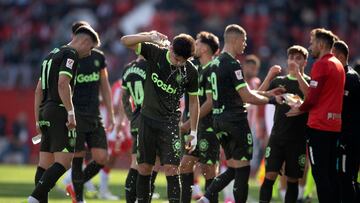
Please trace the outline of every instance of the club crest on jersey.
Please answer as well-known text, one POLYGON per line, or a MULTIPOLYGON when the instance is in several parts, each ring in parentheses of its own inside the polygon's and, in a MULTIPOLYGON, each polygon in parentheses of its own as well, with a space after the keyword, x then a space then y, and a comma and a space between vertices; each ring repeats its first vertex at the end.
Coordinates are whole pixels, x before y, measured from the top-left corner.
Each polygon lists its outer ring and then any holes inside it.
POLYGON ((239 80, 243 79, 242 71, 240 70, 236 70, 235 73, 237 79, 239 80))
POLYGON ((318 86, 318 82, 314 80, 311 80, 310 83, 310 87, 315 88, 318 86))
POLYGON ((66 62, 66 67, 70 69, 72 69, 74 62, 74 60, 69 58, 68 58, 66 62))

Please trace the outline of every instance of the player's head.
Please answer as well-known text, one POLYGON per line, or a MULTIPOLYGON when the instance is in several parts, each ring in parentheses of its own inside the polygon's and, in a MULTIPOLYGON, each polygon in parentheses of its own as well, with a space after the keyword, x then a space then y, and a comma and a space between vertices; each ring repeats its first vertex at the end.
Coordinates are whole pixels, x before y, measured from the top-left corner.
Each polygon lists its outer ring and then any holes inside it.
POLYGON ((212 56, 218 51, 219 47, 219 40, 217 36, 216 36, 212 33, 204 31, 201 32, 196 35, 195 48, 195 57, 199 57, 204 54, 208 54, 208 55, 212 56))
POLYGON ((72 29, 72 34, 74 35, 76 30, 81 26, 87 25, 90 26, 90 25, 87 21, 79 20, 81 21, 77 21, 73 22, 71 29, 72 29))
POLYGON ((79 57, 84 57, 90 55, 92 49, 100 46, 100 41, 99 37, 97 33, 91 26, 87 25, 83 25, 79 27, 78 27, 74 33, 73 44, 77 50, 79 54, 79 57))
POLYGON ((176 66, 183 66, 187 60, 189 58, 193 56, 194 55, 195 45, 195 41, 190 35, 186 34, 180 34, 176 36, 175 36, 173 40, 172 44, 170 48, 170 63, 176 66))
POLYGON ((245 58, 245 60, 243 66, 243 71, 245 78, 250 79, 257 76, 259 72, 260 68, 260 59, 255 55, 247 55, 245 58))
POLYGON ((343 65, 347 65, 347 63, 349 55, 349 49, 347 44, 343 41, 336 41, 333 46, 332 51, 332 52, 335 56, 335 57, 339 59, 343 65))
POLYGON ((224 37, 225 45, 232 47, 236 52, 236 54, 242 54, 244 51, 246 47, 246 39, 247 41, 246 33, 245 29, 240 26, 236 24, 229 24, 225 29, 224 33, 224 37))
POLYGON ((287 49, 287 54, 288 58, 287 59, 287 64, 290 72, 291 71, 296 71, 295 68, 300 68, 300 71, 303 72, 305 67, 307 63, 308 54, 309 54, 306 48, 299 45, 293 45, 287 49))
POLYGON ((314 58, 318 58, 319 57, 321 52, 328 51, 330 51, 333 46, 334 42, 338 39, 337 36, 330 31, 323 28, 315 28, 317 29, 313 29, 310 34, 310 46, 309 48, 311 52, 311 54, 314 58))

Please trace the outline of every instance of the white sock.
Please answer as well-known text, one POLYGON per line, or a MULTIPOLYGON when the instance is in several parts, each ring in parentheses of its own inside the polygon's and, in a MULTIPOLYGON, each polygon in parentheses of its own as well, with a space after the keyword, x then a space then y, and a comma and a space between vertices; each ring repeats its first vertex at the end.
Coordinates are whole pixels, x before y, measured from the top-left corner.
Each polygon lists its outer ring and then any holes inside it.
POLYGON ((304 191, 304 186, 300 186, 299 184, 298 189, 298 198, 296 199, 300 200, 303 199, 304 191))
POLYGON ((102 170, 100 170, 99 175, 100 175, 100 179, 99 190, 100 192, 104 192, 108 191, 108 184, 109 174, 105 172, 102 170))
POLYGON ((28 199, 28 203, 39 203, 39 201, 35 198, 31 196, 29 196, 28 199))
POLYGON ((71 172, 72 172, 71 167, 66 173, 66 174, 63 180, 64 185, 68 185, 68 184, 72 183, 72 179, 71 172))
POLYGON ((210 203, 210 201, 204 196, 202 197, 201 197, 199 201, 202 201, 204 203, 210 203))
POLYGON ((283 202, 284 202, 286 193, 286 189, 280 189, 280 195, 283 202))
POLYGON ((96 189, 94 185, 90 179, 89 181, 87 181, 84 185, 87 191, 96 191, 96 189))
POLYGON ((224 195, 224 199, 226 200, 230 200, 228 199, 234 200, 233 191, 234 184, 234 180, 233 180, 223 189, 224 195))

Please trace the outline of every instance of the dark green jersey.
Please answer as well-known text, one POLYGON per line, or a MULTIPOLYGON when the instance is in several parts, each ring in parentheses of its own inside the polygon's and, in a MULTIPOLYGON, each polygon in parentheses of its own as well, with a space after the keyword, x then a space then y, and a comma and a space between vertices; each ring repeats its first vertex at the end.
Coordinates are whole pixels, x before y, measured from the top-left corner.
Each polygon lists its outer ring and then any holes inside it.
POLYGON ((135 60, 125 66, 125 68, 123 72, 122 81, 122 88, 130 94, 132 98, 135 108, 136 109, 132 112, 134 113, 138 112, 141 108, 144 98, 144 85, 146 77, 146 70, 148 66, 148 65, 147 61, 142 59, 143 60, 135 60))
POLYGON ((179 100, 186 91, 191 95, 197 95, 198 91, 198 75, 195 67, 190 61, 186 61, 185 65, 181 67, 176 67, 170 64, 170 51, 167 49, 160 48, 156 45, 151 43, 140 43, 137 48, 136 53, 142 55, 147 61, 149 65, 148 69, 146 71, 147 74, 144 89, 144 100, 141 112, 147 117, 166 122, 174 122, 174 119, 179 119, 180 115, 179 100))
POLYGON ((213 103, 213 113, 214 117, 223 116, 229 119, 233 119, 238 120, 239 116, 245 119, 246 115, 246 110, 243 102, 240 96, 237 91, 241 88, 248 86, 243 77, 242 70, 241 66, 239 61, 234 58, 227 52, 222 52, 219 56, 212 61, 210 65, 211 71, 210 80, 212 89, 213 103))
MULTIPOLYGON (((212 93, 211 85, 210 80, 211 71, 210 66, 211 62, 208 63, 203 66, 202 67, 199 61, 195 59, 192 63, 197 64, 196 66, 198 71, 199 77, 199 90, 198 94, 199 98, 200 106, 205 102, 207 98, 206 95, 208 93, 212 93)), ((212 113, 209 113, 209 114, 199 120, 199 129, 201 130, 205 130, 212 126, 212 113)), ((183 117, 186 117, 187 120, 189 117, 188 108, 189 110, 188 94, 185 94, 185 107, 183 117)))
POLYGON ((73 101, 76 112, 82 115, 96 116, 96 117, 100 115, 99 110, 99 92, 100 82, 101 76, 100 71, 106 67, 105 56, 100 50, 94 49, 91 51, 91 55, 88 56, 79 60, 79 67, 77 73, 76 81, 76 85, 74 89, 73 101))
MULTIPOLYGON (((306 113, 293 117, 288 117, 285 115, 290 109, 289 105, 283 104, 277 104, 275 109, 274 120, 274 124, 271 132, 271 136, 278 139, 304 139, 304 136, 308 114, 306 113)), ((269 90, 276 88, 281 86, 285 88, 287 93, 291 93, 300 96, 304 101, 304 96, 299 87, 297 79, 288 75, 286 76, 279 76, 272 80, 269 87, 269 90)), ((305 78, 308 83, 311 79, 307 76, 305 78)))
POLYGON ((73 90, 75 83, 74 79, 76 76, 76 72, 78 64, 78 54, 76 50, 69 46, 63 46, 60 48, 56 48, 49 53, 45 58, 42 63, 40 81, 43 94, 43 99, 41 105, 42 106, 50 104, 53 105, 62 105, 62 101, 59 95, 58 90, 58 85, 59 75, 63 74, 71 78, 70 85, 73 90))
MULTIPOLYGON (((190 118, 189 105, 189 96, 186 92, 184 95, 184 106, 183 117, 182 115, 183 122, 184 122, 190 118)), ((199 70, 201 65, 199 60, 194 58, 194 59, 191 60, 191 61, 194 65, 198 72, 199 75, 199 70)))

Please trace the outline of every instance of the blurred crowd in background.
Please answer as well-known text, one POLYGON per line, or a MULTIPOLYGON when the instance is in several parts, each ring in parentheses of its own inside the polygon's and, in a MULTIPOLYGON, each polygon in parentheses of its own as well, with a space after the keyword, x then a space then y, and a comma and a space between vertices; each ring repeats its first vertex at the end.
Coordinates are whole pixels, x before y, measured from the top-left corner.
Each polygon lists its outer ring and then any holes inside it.
MULTIPOLYGON (((101 49, 105 52, 111 83, 120 78, 123 66, 136 56, 122 46, 119 40, 122 35, 135 33, 141 31, 157 30, 167 35, 171 38, 180 33, 188 33, 195 37, 196 33, 203 30, 211 31, 222 39, 222 32, 227 24, 234 23, 241 25, 246 29, 248 36, 247 47, 244 53, 257 55, 261 60, 260 79, 264 76, 271 65, 278 64, 285 68, 286 60, 286 49, 293 44, 297 44, 308 47, 309 43, 308 34, 310 30, 316 27, 322 27, 330 29, 350 46, 350 61, 353 65, 360 57, 360 0, 354 0, 245 0, 129 0, 5 0, 0 0, 0 90, 10 90, 33 89, 39 77, 40 65, 43 57, 52 49, 69 41, 71 36, 71 24, 77 20, 86 20, 99 32, 102 43, 101 49)), ((19 140, 25 139, 24 132, 21 127, 21 123, 26 122, 26 118, 33 115, 19 115, 13 123, 9 133, 19 140)), ((10 150, 16 150, 19 143, 11 140, 6 143, 10 150)), ((1 126, 6 119, 0 110, 0 140, 3 135, 1 126)), ((20 155, 24 153, 26 147, 18 150, 20 155)), ((23 157, 24 162, 28 161, 28 157, 23 157)), ((309 72, 309 66, 306 71, 309 72)))

